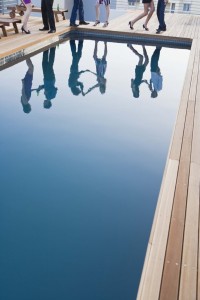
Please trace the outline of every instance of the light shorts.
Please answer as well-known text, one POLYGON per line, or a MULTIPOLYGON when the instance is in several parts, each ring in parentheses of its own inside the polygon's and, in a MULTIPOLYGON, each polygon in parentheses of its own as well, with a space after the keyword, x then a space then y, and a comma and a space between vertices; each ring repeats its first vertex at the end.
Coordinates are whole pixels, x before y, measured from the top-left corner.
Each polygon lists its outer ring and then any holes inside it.
POLYGON ((103 2, 106 6, 110 4, 111 1, 109 0, 97 0, 97 2, 95 3, 99 4, 103 4, 103 2))

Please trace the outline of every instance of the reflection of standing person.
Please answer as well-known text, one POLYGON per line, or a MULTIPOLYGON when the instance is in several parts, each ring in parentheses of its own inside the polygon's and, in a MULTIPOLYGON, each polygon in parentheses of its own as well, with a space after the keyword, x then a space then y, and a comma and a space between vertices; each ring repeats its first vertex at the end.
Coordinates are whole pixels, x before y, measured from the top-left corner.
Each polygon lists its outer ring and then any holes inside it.
POLYGON ((38 30, 42 31, 46 31, 49 30, 48 33, 55 33, 56 31, 54 15, 53 10, 53 4, 54 0, 41 0, 41 4, 42 18, 44 27, 38 30))
POLYGON ((42 65, 44 79, 44 84, 39 86, 37 90, 38 90, 38 92, 43 89, 44 89, 44 94, 46 98, 44 101, 44 108, 50 108, 52 105, 51 100, 55 98, 57 93, 57 89, 55 86, 56 79, 55 76, 53 67, 55 58, 55 53, 56 47, 53 47, 43 52, 43 56, 42 65))
POLYGON ((97 84, 96 84, 90 88, 88 90, 86 93, 82 93, 85 95, 92 91, 94 89, 98 87, 99 87, 100 93, 103 94, 106 92, 106 83, 107 81, 105 77, 105 73, 107 68, 107 63, 106 59, 107 53, 107 42, 104 42, 104 53, 102 57, 103 58, 98 58, 97 54, 98 48, 98 41, 95 41, 95 45, 93 57, 95 62, 96 68, 96 73, 93 72, 89 70, 86 70, 95 75, 96 75, 97 79, 97 84))
POLYGON ((76 27, 80 25, 87 25, 90 23, 86 22, 85 23, 84 15, 83 0, 74 0, 74 4, 72 10, 70 20, 70 26, 76 27), (79 11, 79 25, 76 24, 77 11, 79 11))
POLYGON ((146 51, 145 46, 142 46, 143 50, 143 55, 141 54, 136 50, 135 50, 131 44, 126 45, 133 51, 133 53, 137 55, 139 59, 137 66, 136 64, 135 73, 135 79, 131 79, 131 86, 133 94, 133 95, 135 98, 139 98, 139 94, 140 94, 139 90, 139 86, 144 82, 147 83, 147 80, 143 80, 143 75, 149 62, 149 59, 146 51))
POLYGON ((28 69, 25 76, 22 80, 22 91, 21 102, 23 107, 23 111, 26 113, 30 113, 31 109, 31 104, 30 106, 29 101, 31 97, 33 76, 34 67, 30 58, 27 58, 26 61, 28 68, 28 69))
POLYGON ((151 96, 152 98, 156 98, 158 96, 158 92, 162 90, 162 86, 163 78, 161 74, 160 69, 158 65, 158 63, 160 55, 161 47, 156 47, 156 48, 152 56, 151 61, 151 74, 150 87, 149 85, 151 92, 151 96))
POLYGON ((144 4, 144 9, 143 13, 139 15, 139 16, 134 19, 130 21, 129 22, 128 24, 132 30, 134 29, 133 26, 137 21, 145 17, 146 17, 145 23, 143 24, 143 28, 147 31, 149 30, 147 26, 147 25, 155 10, 154 3, 154 1, 152 0, 142 0, 143 6, 144 4))
POLYGON ((157 7, 157 17, 159 22, 159 26, 156 32, 158 34, 162 32, 160 31, 166 31, 166 25, 164 19, 166 5, 168 2, 168 0, 158 0, 157 7))
POLYGON ((22 33, 25 32, 26 34, 30 34, 31 33, 28 29, 27 25, 32 9, 32 5, 31 0, 23 0, 24 4, 26 8, 26 10, 23 17, 22 26, 21 31, 22 29, 22 33))
POLYGON ((76 49, 76 41, 74 40, 70 40, 70 45, 72 56, 72 64, 70 70, 70 72, 68 82, 68 86, 70 87, 72 94, 78 96, 81 92, 83 95, 83 83, 79 81, 78 81, 80 74, 84 73, 86 71, 80 71, 79 73, 79 62, 81 58, 82 54, 83 44, 83 40, 79 40, 78 43, 78 49, 76 49))
POLYGON ((107 27, 109 23, 108 20, 109 20, 110 10, 110 0, 97 0, 96 3, 95 7, 96 11, 96 20, 93 26, 97 26, 100 22, 100 5, 104 3, 106 10, 106 19, 104 24, 103 27, 107 27))

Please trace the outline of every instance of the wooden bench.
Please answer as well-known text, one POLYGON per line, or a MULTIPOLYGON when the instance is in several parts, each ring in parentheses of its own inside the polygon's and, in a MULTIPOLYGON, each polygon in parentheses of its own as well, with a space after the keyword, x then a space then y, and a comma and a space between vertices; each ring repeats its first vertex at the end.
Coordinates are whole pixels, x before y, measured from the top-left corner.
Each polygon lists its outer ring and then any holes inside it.
MULTIPOLYGON (((17 12, 20 16, 22 16, 24 15, 24 11, 26 11, 26 7, 25 6, 21 4, 21 5, 12 6, 8 6, 7 9, 11 11, 10 12, 9 14, 11 18, 15 18, 17 12)), ((59 22, 59 17, 57 16, 61 15, 63 20, 65 20, 65 13, 69 11, 68 10, 60 9, 53 9, 53 11, 56 22, 59 22)), ((41 13, 41 9, 42 8, 33 6, 32 8, 32 12, 41 13)))
POLYGON ((1 26, 0 26, 2 29, 4 36, 7 36, 7 33, 5 29, 5 26, 9 26, 13 25, 13 27, 15 31, 15 33, 19 33, 17 25, 17 23, 21 23, 21 20, 20 19, 10 18, 0 18, 0 22, 1 26))
POLYGON ((3 35, 3 36, 7 36, 7 32, 4 24, 0 24, 0 28, 2 29, 3 35))

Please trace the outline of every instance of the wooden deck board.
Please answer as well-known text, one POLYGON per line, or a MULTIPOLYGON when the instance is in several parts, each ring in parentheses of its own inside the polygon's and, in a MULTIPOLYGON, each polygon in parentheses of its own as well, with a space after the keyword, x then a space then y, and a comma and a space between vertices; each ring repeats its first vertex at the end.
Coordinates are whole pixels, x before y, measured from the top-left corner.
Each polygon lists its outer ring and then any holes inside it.
MULTIPOLYGON (((92 22, 87 26, 80 27, 94 32, 115 33, 122 33, 128 37, 137 36, 160 39, 187 39, 192 41, 191 51, 181 96, 179 109, 169 150, 152 228, 147 250, 137 298, 139 300, 197 300, 200 294, 200 273, 199 226, 199 205, 200 165, 200 16, 175 14, 166 14, 167 31, 159 35, 154 34, 158 25, 155 13, 149 23, 149 32, 142 29, 143 20, 138 21, 134 26, 134 30, 130 30, 128 22, 142 12, 131 10, 108 23, 109 27, 103 29, 102 25, 94 27, 92 22)), ((22 49, 27 49, 39 45, 47 45, 57 40, 59 35, 69 31, 69 20, 62 20, 56 24, 57 32, 51 36, 38 30, 42 24, 41 19, 36 17, 30 17, 30 24, 31 35, 15 34, 8 28, 8 37, 1 37, 0 59, 22 49)))

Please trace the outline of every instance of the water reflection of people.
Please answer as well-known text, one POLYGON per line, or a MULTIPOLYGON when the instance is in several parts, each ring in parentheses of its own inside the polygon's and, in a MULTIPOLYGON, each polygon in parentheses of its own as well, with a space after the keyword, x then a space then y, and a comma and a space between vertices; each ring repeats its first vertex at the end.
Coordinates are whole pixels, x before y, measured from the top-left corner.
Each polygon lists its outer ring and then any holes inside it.
POLYGON ((29 101, 31 97, 32 87, 33 75, 34 67, 30 58, 27 58, 26 61, 26 63, 28 67, 28 69, 26 73, 24 78, 22 80, 22 91, 21 102, 23 107, 23 111, 26 113, 30 113, 31 109, 31 105, 30 105, 29 101))
POLYGON ((139 59, 137 66, 136 64, 135 73, 135 79, 131 79, 131 86, 133 94, 133 96, 138 99, 140 94, 139 87, 141 84, 142 83, 147 83, 147 80, 143 80, 143 75, 149 62, 149 60, 145 46, 142 46, 143 50, 143 55, 138 52, 131 44, 127 44, 127 45, 133 52, 133 53, 137 55, 139 59))
POLYGON ((107 79, 105 78, 105 74, 107 67, 107 63, 106 59, 107 55, 107 42, 104 42, 104 52, 102 58, 100 58, 97 56, 98 48, 98 41, 95 41, 95 45, 93 57, 95 62, 96 68, 96 73, 89 71, 93 74, 96 75, 97 79, 97 84, 96 84, 88 89, 88 90, 85 94, 85 95, 90 92, 97 87, 99 87, 100 93, 103 94, 106 92, 106 87, 107 79))
POLYGON ((56 47, 53 47, 43 52, 42 68, 43 70, 43 78, 44 84, 39 86, 37 90, 39 94, 40 89, 41 90, 44 89, 44 94, 46 99, 45 99, 43 104, 44 108, 49 109, 52 105, 51 100, 55 98, 58 90, 55 86, 56 79, 53 67, 55 58, 55 53, 56 47))
POLYGON ((83 40, 79 40, 78 43, 78 47, 76 47, 76 41, 74 40, 70 40, 70 45, 72 56, 72 62, 71 66, 70 71, 68 82, 68 86, 70 87, 72 94, 78 96, 81 92, 83 95, 83 83, 80 81, 79 80, 80 74, 84 73, 86 71, 79 71, 79 62, 81 58, 82 54, 83 44, 83 40))
POLYGON ((156 98, 158 96, 158 92, 162 90, 162 86, 163 78, 161 74, 160 67, 159 69, 158 63, 160 55, 161 47, 156 47, 156 49, 155 49, 151 59, 151 76, 150 83, 149 87, 151 91, 151 96, 152 98, 156 98))

